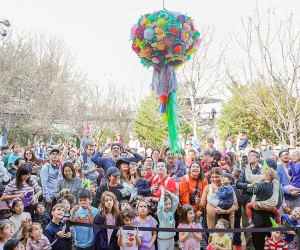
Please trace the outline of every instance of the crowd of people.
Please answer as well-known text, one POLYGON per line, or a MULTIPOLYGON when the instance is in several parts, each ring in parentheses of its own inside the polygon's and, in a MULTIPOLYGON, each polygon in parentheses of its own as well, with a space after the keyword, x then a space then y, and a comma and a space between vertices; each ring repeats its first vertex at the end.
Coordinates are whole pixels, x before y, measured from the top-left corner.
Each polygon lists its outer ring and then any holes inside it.
POLYGON ((220 232, 209 234, 196 231, 186 233, 184 229, 218 228, 225 229, 281 226, 286 227, 296 227, 300 218, 300 151, 286 148, 270 148, 263 139, 260 148, 251 148, 244 130, 239 131, 238 140, 234 141, 232 135, 228 137, 223 148, 216 147, 213 137, 206 140, 206 148, 201 149, 200 142, 190 135, 185 144, 185 148, 180 152, 174 152, 166 145, 159 149, 143 149, 138 140, 131 139, 127 146, 119 133, 114 140, 108 140, 106 145, 97 148, 88 128, 78 148, 69 143, 61 147, 50 146, 42 142, 36 147, 22 147, 17 144, 1 147, 2 158, 0 162, 0 190, 1 194, 0 207, 0 250, 38 249, 117 250, 151 250, 170 250, 176 248, 189 250, 208 249, 221 250, 240 249, 243 241, 246 249, 295 249, 295 233, 292 229, 286 232, 267 232, 243 233, 244 241, 240 233, 220 232), (143 230, 147 228, 168 228, 171 230, 143 230), (89 228, 77 223, 95 224, 89 228), (178 233, 174 232, 175 227, 183 229, 178 233), (107 225, 116 226, 110 229, 107 225))

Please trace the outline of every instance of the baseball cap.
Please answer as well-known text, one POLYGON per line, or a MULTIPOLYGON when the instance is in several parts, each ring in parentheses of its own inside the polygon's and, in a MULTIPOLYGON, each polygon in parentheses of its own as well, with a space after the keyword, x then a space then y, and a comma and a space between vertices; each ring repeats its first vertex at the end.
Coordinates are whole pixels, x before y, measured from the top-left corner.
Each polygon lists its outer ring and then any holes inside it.
POLYGON ((111 167, 109 168, 108 168, 107 172, 107 176, 111 175, 114 176, 119 176, 120 174, 120 172, 118 168, 116 167, 111 167))

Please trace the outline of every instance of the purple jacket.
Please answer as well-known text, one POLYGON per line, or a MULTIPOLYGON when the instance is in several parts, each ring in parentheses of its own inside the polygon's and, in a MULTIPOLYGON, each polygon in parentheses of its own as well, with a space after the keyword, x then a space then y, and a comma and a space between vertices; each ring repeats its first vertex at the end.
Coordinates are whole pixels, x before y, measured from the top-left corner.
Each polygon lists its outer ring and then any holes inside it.
POLYGON ((288 174, 292 177, 290 181, 290 185, 294 186, 295 187, 300 188, 300 162, 299 162, 295 164, 295 163, 291 161, 289 164, 290 165, 290 169, 288 170, 288 174))

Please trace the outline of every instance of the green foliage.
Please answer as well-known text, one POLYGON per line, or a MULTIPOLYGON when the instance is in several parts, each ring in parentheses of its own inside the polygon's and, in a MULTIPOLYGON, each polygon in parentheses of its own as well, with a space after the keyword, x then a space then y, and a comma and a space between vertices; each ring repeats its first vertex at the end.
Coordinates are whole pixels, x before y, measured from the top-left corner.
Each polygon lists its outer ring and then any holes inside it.
MULTIPOLYGON (((247 135, 249 139, 254 145, 258 143, 263 139, 266 139, 271 142, 276 142, 277 138, 274 136, 272 128, 265 118, 259 115, 254 108, 252 104, 254 100, 249 97, 249 95, 244 95, 244 93, 252 93, 255 91, 259 92, 259 96, 270 106, 272 103, 270 97, 267 93, 267 89, 261 85, 255 89, 253 87, 245 86, 238 86, 234 84, 229 87, 233 95, 231 99, 226 103, 222 105, 221 116, 217 120, 218 127, 222 138, 226 139, 227 134, 231 132, 232 134, 237 135, 239 130, 244 129, 247 131, 247 135)), ((276 108, 270 109, 275 112, 276 108)))
POLYGON ((163 142, 164 138, 167 138, 168 134, 167 124, 163 122, 163 118, 162 114, 158 111, 159 104, 159 100, 153 92, 149 97, 141 101, 139 110, 138 111, 136 117, 133 122, 134 129, 137 136, 140 140, 142 144, 147 147, 161 147, 163 142))

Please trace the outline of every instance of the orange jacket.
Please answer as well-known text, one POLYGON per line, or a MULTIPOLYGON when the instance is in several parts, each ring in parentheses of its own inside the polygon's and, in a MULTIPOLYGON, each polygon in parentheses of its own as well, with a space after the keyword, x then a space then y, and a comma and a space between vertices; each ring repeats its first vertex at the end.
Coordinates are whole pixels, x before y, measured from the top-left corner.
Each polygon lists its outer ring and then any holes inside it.
MULTIPOLYGON (((196 180, 192 178, 190 174, 188 174, 183 177, 182 178, 179 184, 179 197, 181 205, 182 206, 186 204, 189 204, 193 206, 194 206, 196 211, 202 210, 202 208, 201 208, 195 204, 190 204, 190 200, 189 199, 190 194, 194 194, 196 186, 196 180)), ((199 198, 201 198, 203 191, 206 185, 208 185, 208 182, 206 178, 203 180, 199 180, 198 182, 199 198)))

